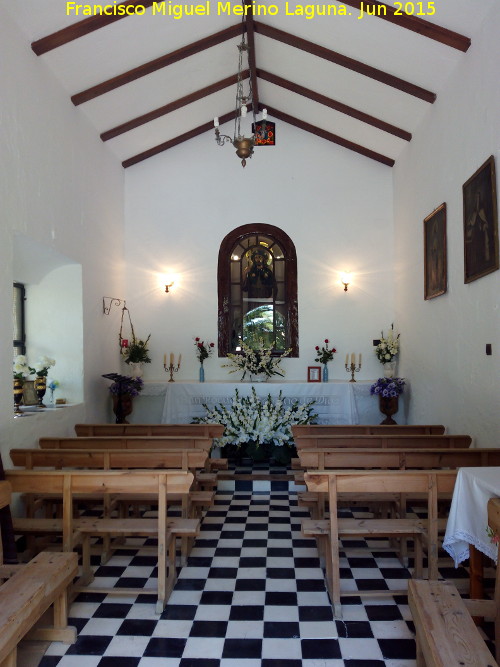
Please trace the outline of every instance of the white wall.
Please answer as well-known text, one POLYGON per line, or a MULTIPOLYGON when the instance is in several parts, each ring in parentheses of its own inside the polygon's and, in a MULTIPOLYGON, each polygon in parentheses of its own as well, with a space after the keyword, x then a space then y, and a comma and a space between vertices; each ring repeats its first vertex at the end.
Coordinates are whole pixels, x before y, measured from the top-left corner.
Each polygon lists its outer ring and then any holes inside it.
POLYGON ((401 372, 411 378, 410 421, 442 422, 454 433, 464 432, 473 435, 477 446, 497 446, 500 423, 498 380, 500 376, 500 313, 499 309, 500 271, 464 285, 462 185, 491 154, 495 155, 498 179, 500 150, 500 89, 498 82, 500 12, 493 8, 453 78, 438 99, 394 169, 394 210, 396 249, 396 318, 402 333, 401 372), (448 262, 448 292, 430 301, 423 301, 423 219, 443 202, 447 202, 448 262), (493 356, 485 356, 485 343, 493 343, 493 356))
MULTIPOLYGON (((115 319, 102 313, 103 295, 123 296, 123 170, 89 125, 82 113, 71 104, 68 93, 54 79, 41 58, 37 58, 30 49, 28 37, 22 33, 4 8, 0 8, 0 41, 4 57, 0 71, 0 202, 0 307, 5 316, 0 319, 0 365, 2 381, 0 385, 0 448, 6 466, 10 447, 34 445, 37 435, 65 433, 71 429, 71 413, 75 420, 104 418, 108 409, 107 382, 100 377, 102 373, 116 370, 119 365, 115 319), (33 262, 37 261, 36 246, 50 249, 82 268, 82 294, 76 307, 83 315, 83 322, 64 322, 53 331, 54 358, 66 353, 67 337, 75 335, 75 326, 84 332, 74 364, 62 367, 57 379, 63 384, 67 372, 69 384, 81 380, 83 366, 85 408, 70 409, 66 417, 58 416, 61 411, 13 420, 11 375, 12 361, 12 282, 16 275, 14 245, 18 235, 27 238, 35 251, 33 262)), ((76 316, 73 309, 67 316, 76 316)))
MULTIPOLYGON (((144 337, 151 332, 152 364, 146 367, 145 379, 167 379, 162 367, 164 352, 183 353, 183 366, 175 379, 192 381, 199 376, 193 341, 195 336, 217 342, 217 261, 220 242, 231 229, 252 222, 266 222, 284 229, 296 246, 298 263, 299 334, 300 358, 283 361, 287 379, 305 380, 307 365, 314 365, 314 347, 328 337, 339 353, 329 368, 330 378, 346 380, 345 353, 362 352, 365 360, 359 379, 377 378, 381 368, 373 353, 372 340, 379 337, 381 328, 389 326, 393 318, 393 253, 392 178, 391 169, 280 122, 277 126, 278 146, 258 148, 244 170, 231 146, 218 147, 211 132, 126 170, 126 233, 127 299, 137 336, 144 337), (167 272, 178 276, 172 292, 166 295, 159 277, 167 272), (345 294, 338 275, 348 268, 353 272, 352 284, 345 294)), ((237 378, 221 367, 223 360, 214 356, 205 363, 206 380, 237 378)), ((231 123, 222 129, 232 132, 231 123)))

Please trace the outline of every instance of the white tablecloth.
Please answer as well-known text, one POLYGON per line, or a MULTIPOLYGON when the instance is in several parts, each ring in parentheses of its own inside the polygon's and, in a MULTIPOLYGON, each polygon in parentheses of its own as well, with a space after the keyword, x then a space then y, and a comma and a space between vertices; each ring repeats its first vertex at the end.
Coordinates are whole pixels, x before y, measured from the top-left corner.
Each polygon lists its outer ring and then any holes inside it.
POLYGON ((469 558, 469 545, 473 545, 480 551, 495 561, 497 556, 497 547, 491 543, 487 533, 487 503, 490 497, 500 497, 500 467, 469 467, 459 469, 453 495, 443 546, 453 559, 456 567, 463 561, 469 558))
MULTIPOLYGON (((253 386, 259 397, 277 396, 281 390, 285 400, 291 402, 298 399, 301 404, 311 400, 315 400, 314 410, 318 416, 318 423, 341 424, 379 424, 383 417, 378 408, 378 399, 370 394, 371 381, 351 383, 335 381, 327 383, 316 383, 274 382, 263 383, 221 382, 193 383, 188 382, 158 383, 146 383, 141 396, 153 396, 166 395, 161 418, 161 423, 190 423, 194 417, 205 415, 204 403, 211 409, 219 402, 229 406, 237 388, 241 396, 248 396, 253 386)), ((402 424, 406 423, 404 400, 400 400, 400 410, 395 416, 397 422, 402 424)))

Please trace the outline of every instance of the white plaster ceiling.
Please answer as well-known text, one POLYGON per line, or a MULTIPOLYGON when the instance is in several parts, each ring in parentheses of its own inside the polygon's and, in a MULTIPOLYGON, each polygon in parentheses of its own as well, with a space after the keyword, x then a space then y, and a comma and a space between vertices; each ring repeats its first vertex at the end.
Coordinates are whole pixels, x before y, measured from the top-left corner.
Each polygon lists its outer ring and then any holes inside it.
MULTIPOLYGON (((438 100, 452 72, 468 58, 479 35, 481 23, 497 0, 437 0, 433 3, 408 2, 408 7, 436 8, 435 15, 422 17, 428 22, 472 39, 472 45, 464 52, 372 15, 358 20, 359 10, 346 6, 351 16, 324 16, 308 19, 303 16, 285 15, 285 0, 262 0, 261 5, 276 4, 280 10, 277 16, 256 16, 255 49, 256 67, 354 108, 411 133, 433 107, 431 103, 259 33, 258 24, 265 24, 349 57, 435 93, 438 100)), ((211 15, 179 19, 153 14, 149 7, 144 15, 123 18, 37 56, 46 63, 67 91, 68 97, 241 22, 237 16, 217 15, 217 0, 211 0, 211 15)), ((236 73, 239 37, 235 37, 119 87, 77 106, 78 112, 86 116, 99 134, 157 108, 172 102, 236 73)), ((407 144, 406 140, 258 77, 259 105, 273 108, 311 125, 395 160, 407 144)), ((194 129, 234 110, 235 85, 231 85, 107 141, 107 145, 120 161, 125 161, 194 129)), ((66 13, 66 0, 1 0, 26 35, 26 45, 82 21, 86 16, 66 13)), ((222 131, 232 135, 231 121, 223 126, 222 131)), ((330 4, 341 7, 340 2, 330 0, 330 4)), ((214 149, 210 140, 206 151, 214 149)), ((299 3, 289 2, 290 9, 299 3)), ((286 122, 269 116, 278 123, 286 122)))

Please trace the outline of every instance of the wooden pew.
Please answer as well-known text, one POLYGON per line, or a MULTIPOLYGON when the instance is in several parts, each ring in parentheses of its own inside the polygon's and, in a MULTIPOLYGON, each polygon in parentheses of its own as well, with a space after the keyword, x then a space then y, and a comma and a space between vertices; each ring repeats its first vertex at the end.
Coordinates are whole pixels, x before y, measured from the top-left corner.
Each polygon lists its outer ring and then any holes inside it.
POLYGON ((168 436, 184 436, 208 438, 215 438, 222 437, 225 427, 221 424, 75 424, 75 432, 78 437, 85 436, 168 436))
MULTIPOLYGON (((20 640, 27 636, 31 639, 72 643, 76 642, 76 629, 68 625, 67 602, 67 588, 77 574, 78 568, 77 553, 41 553, 25 565, 3 565, 3 556, 0 539, 0 578, 3 582, 0 586, 0 666, 5 667, 16 667, 17 647, 20 640), (51 626, 33 628, 51 606, 54 620, 51 626)), ((11 497, 11 484, 3 480, 0 484, 0 508, 9 506, 11 497)))
POLYGON ((318 449, 323 447, 336 448, 342 447, 357 448, 393 448, 420 449, 466 448, 470 447, 472 440, 469 435, 356 435, 319 435, 317 436, 298 436, 293 439, 298 450, 306 447, 318 449))
MULTIPOLYGON (((192 473, 180 470, 74 471, 50 471, 6 470, 5 474, 14 492, 63 494, 63 516, 60 521, 62 529, 62 551, 72 551, 76 544, 82 543, 82 578, 73 590, 79 592, 88 590, 110 594, 141 594, 156 593, 145 589, 129 589, 113 588, 109 589, 85 588, 93 578, 90 562, 90 538, 94 536, 143 536, 157 539, 158 579, 156 611, 161 614, 176 580, 175 547, 176 536, 192 537, 198 535, 199 521, 195 519, 171 518, 167 515, 167 493, 188 494, 193 481, 192 473), (73 499, 76 494, 95 494, 97 498, 107 494, 150 493, 154 490, 157 496, 158 518, 97 518, 93 517, 73 518, 73 499)), ((14 520, 14 531, 22 533, 43 530, 43 519, 28 519, 14 520)))
MULTIPOLYGON (((304 536, 314 536, 326 543, 325 554, 326 582, 336 617, 340 617, 341 613, 340 595, 363 595, 363 591, 340 593, 340 542, 341 538, 372 537, 413 537, 415 544, 415 568, 417 577, 421 568, 422 542, 425 535, 428 549, 428 577, 435 580, 438 575, 437 559, 438 549, 438 523, 437 500, 440 493, 452 493, 457 471, 393 471, 311 471, 304 474, 308 490, 320 493, 327 493, 330 509, 329 519, 317 520, 304 520, 302 530, 304 536), (376 519, 358 519, 337 518, 338 494, 348 494, 355 498, 357 494, 369 492, 375 494, 397 493, 422 494, 426 495, 428 517, 425 522, 415 519, 400 518, 376 519)), ((393 595, 398 593, 390 590, 387 594, 393 595)))
POLYGON ((439 425, 353 425, 306 424, 308 425, 295 425, 291 427, 293 437, 308 435, 404 435, 441 435, 445 433, 445 426, 439 425))
POLYGON ((212 438, 192 436, 118 436, 114 437, 96 436, 88 437, 45 437, 39 438, 39 448, 44 449, 120 449, 169 449, 190 448, 201 449, 209 453, 212 444, 212 438))
MULTIPOLYGON (((464 665, 468 667, 499 667, 500 655, 500 544, 498 551, 494 600, 476 600, 462 599, 457 589, 450 581, 410 581, 408 589, 408 601, 415 626, 417 650, 417 667, 447 667, 451 665, 464 665), (495 619, 495 636, 496 662, 492 657, 471 616, 484 616, 495 619)), ((488 525, 500 536, 500 498, 491 498, 488 503, 488 525)))

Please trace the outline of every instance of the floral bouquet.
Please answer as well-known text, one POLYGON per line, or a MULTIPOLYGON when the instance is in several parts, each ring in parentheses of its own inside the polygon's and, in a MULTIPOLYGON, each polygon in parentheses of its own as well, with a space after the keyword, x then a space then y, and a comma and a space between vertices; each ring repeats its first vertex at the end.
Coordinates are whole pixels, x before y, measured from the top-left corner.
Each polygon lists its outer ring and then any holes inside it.
POLYGON ((395 338, 394 333, 394 327, 392 323, 386 339, 382 330, 381 335, 381 340, 375 348, 375 353, 378 359, 382 363, 386 363, 392 361, 399 351, 399 341, 400 333, 395 338))
POLYGON ((133 397, 138 396, 144 385, 142 378, 127 376, 122 376, 125 378, 120 382, 114 382, 110 385, 109 390, 112 396, 127 395, 133 397))
POLYGON ((17 355, 13 361, 13 378, 16 379, 23 380, 29 375, 33 372, 29 366, 25 355, 17 355))
POLYGON ((298 399, 289 405, 285 405, 281 390, 275 402, 269 393, 266 399, 259 399, 253 386, 249 397, 240 397, 238 389, 235 390, 235 396, 232 400, 232 405, 228 407, 221 403, 210 410, 205 403, 203 406, 207 412, 205 416, 194 418, 192 423, 219 423, 225 426, 224 435, 220 438, 214 439, 214 446, 222 446, 230 444, 240 447, 245 444, 252 443, 257 447, 261 445, 273 445, 283 448, 284 445, 293 446, 291 425, 313 423, 317 417, 312 409, 313 401, 300 405, 298 399))
POLYGON ((282 377, 286 374, 284 370, 280 365, 281 359, 289 355, 292 349, 287 350, 278 357, 272 357, 272 349, 264 347, 263 341, 259 341, 259 348, 253 349, 242 342, 241 347, 241 352, 237 354, 227 354, 230 364, 223 364, 223 367, 229 367, 233 369, 228 372, 233 373, 239 370, 244 371, 241 380, 245 378, 247 372, 251 375, 265 374, 268 378, 276 374, 282 377))
POLYGON ((42 356, 32 369, 30 366, 30 372, 35 373, 37 377, 41 378, 43 377, 47 377, 49 368, 53 367, 56 363, 55 360, 50 358, 46 356, 42 356))
POLYGON ((378 395, 384 398, 394 398, 403 393, 405 384, 404 378, 387 378, 379 378, 375 383, 371 385, 370 391, 371 395, 378 395))
POLYGON ((325 346, 320 347, 318 346, 315 347, 317 357, 316 355, 315 361, 322 364, 326 364, 334 359, 334 355, 337 351, 335 347, 330 348, 328 347, 329 339, 324 339, 325 346))
POLYGON ((125 359, 124 358, 126 364, 135 363, 150 363, 151 359, 149 356, 149 350, 147 345, 151 336, 151 334, 144 340, 136 338, 135 333, 133 333, 131 343, 126 339, 121 339, 120 343, 121 345, 121 352, 125 359))
POLYGON ((198 337, 194 338, 194 342, 196 349, 196 355, 200 363, 203 364, 203 361, 211 356, 213 352, 214 344, 213 342, 207 344, 198 337))

